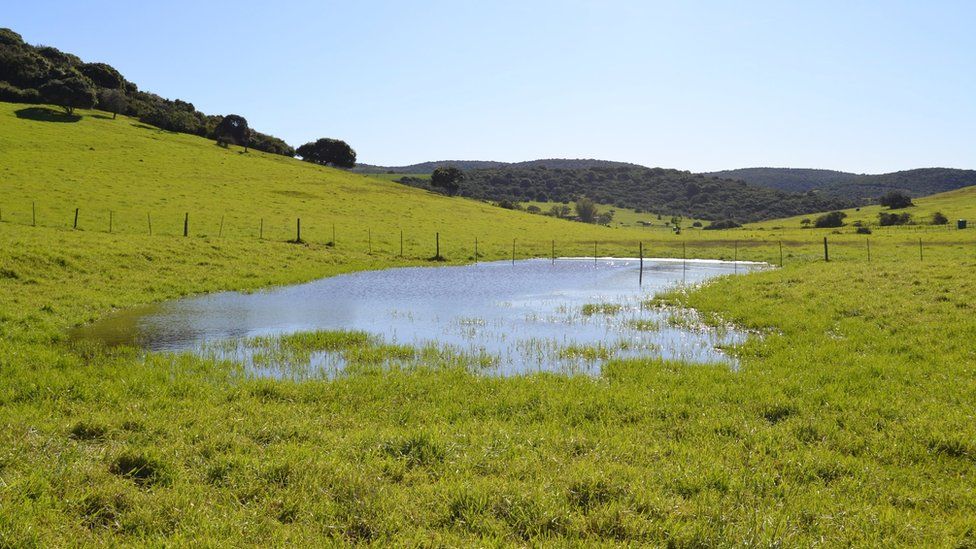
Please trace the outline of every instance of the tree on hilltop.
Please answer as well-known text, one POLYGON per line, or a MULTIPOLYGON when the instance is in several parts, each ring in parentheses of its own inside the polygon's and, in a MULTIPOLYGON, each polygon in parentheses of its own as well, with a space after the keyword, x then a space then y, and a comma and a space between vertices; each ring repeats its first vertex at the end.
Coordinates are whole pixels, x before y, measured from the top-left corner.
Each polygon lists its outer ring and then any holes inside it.
POLYGON ((438 188, 443 189, 445 193, 450 196, 454 196, 459 191, 461 183, 465 178, 463 171, 454 166, 438 167, 431 173, 431 186, 438 188))
POLYGON ((224 117, 214 129, 214 134, 217 140, 218 144, 225 145, 231 143, 237 144, 244 147, 244 152, 247 152, 251 131, 245 118, 238 115, 232 114, 224 117))
POLYGON ((104 89, 99 93, 98 100, 98 104, 99 108, 113 113, 113 119, 117 118, 117 113, 125 111, 127 104, 127 100, 125 95, 121 89, 104 89))
POLYGON ((341 140, 329 138, 322 138, 312 142, 307 143, 299 147, 295 152, 305 161, 318 164, 342 168, 351 168, 355 166, 356 160, 356 152, 345 142, 341 140))
POLYGON ((73 114, 75 108, 91 108, 96 103, 96 91, 90 81, 80 76, 70 76, 63 79, 51 80, 40 87, 38 91, 43 100, 60 107, 69 115, 73 114))

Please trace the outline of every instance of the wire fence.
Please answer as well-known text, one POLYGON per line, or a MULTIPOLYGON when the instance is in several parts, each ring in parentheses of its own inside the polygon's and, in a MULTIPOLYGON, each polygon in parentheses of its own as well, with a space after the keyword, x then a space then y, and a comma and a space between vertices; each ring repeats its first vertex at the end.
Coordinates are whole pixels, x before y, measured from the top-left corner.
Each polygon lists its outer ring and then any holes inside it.
POLYGON ((351 227, 349 223, 330 222, 317 215, 311 219, 299 217, 289 218, 279 214, 267 217, 241 214, 184 212, 176 216, 171 209, 160 215, 148 210, 141 214, 128 209, 120 213, 112 209, 86 210, 81 208, 43 207, 32 201, 28 207, 13 208, 0 206, 0 223, 111 234, 138 234, 157 237, 204 238, 244 238, 318 246, 397 258, 442 261, 458 260, 550 258, 571 257, 623 257, 709 259, 762 262, 782 266, 789 262, 906 259, 921 260, 947 252, 976 257, 976 240, 965 239, 971 232, 951 226, 925 226, 872 229, 873 235, 841 234, 812 230, 809 237, 797 235, 808 231, 789 229, 788 234, 766 237, 739 238, 720 231, 685 230, 679 235, 656 233, 651 241, 630 235, 622 238, 604 237, 593 240, 568 237, 560 239, 509 238, 496 235, 466 236, 426 229, 395 227, 351 227))

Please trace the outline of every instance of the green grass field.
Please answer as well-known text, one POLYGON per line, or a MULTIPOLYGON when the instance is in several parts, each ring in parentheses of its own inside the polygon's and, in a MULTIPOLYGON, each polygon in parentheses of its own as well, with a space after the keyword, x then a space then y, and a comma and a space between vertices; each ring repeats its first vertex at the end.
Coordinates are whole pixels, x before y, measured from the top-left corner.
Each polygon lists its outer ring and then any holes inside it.
MULTIPOLYGON (((919 232, 908 228, 879 231, 868 240, 851 230, 801 230, 779 220, 733 231, 664 232, 595 227, 500 209, 273 156, 222 149, 209 142, 84 113, 78 123, 43 122, 14 116, 23 106, 0 104, 0 538, 0 546, 325 544, 496 545, 650 544, 676 546, 976 546, 976 282, 976 231, 924 231, 924 257, 918 255, 919 232), (613 362, 597 377, 546 374, 509 378, 476 375, 448 360, 424 356, 399 369, 376 367, 376 358, 408 350, 378 347, 358 335, 311 334, 281 343, 298 348, 349 347, 359 366, 335 380, 275 381, 244 378, 235 365, 188 355, 140 354, 137 350, 71 343, 65 330, 119 308, 195 293, 292 283, 352 270, 431 263, 433 232, 442 233, 442 252, 450 262, 471 261, 476 236, 487 258, 505 258, 518 238, 520 256, 548 254, 555 239, 562 255, 587 254, 596 239, 603 254, 632 255, 640 238, 653 255, 778 260, 781 243, 786 267, 672 292, 648 304, 695 306, 711 323, 732 322, 756 333, 737 353, 741 369, 645 360, 613 362), (307 245, 289 244, 300 216, 307 245), (190 211, 191 237, 182 238, 183 213, 190 211), (823 237, 830 239, 831 263, 822 262, 823 237), (71 230, 75 207, 80 209, 80 230, 71 230), (399 259, 400 228, 409 244, 399 259), (330 247, 332 222, 337 223, 337 243, 330 247), (30 202, 36 202, 37 226, 32 226, 30 202)), ((943 204, 950 219, 976 208, 976 194, 961 191, 943 204)))

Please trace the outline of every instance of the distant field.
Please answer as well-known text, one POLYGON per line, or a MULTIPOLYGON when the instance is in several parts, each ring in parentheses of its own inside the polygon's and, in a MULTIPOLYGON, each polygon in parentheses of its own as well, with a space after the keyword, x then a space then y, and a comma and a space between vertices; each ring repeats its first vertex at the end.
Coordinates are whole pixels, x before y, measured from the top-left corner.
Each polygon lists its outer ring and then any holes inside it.
MULTIPOLYGON (((673 228, 670 226, 671 216, 645 212, 638 213, 633 208, 622 208, 611 205, 598 204, 598 212, 614 211, 613 220, 609 226, 614 227, 638 228, 644 231, 657 229, 670 232, 673 228), (641 225, 642 221, 651 225, 641 225)), ((562 203, 527 201, 519 204, 526 208, 533 205, 539 207, 543 213, 548 211, 553 206, 562 206, 562 203)), ((681 217, 680 226, 684 229, 695 229, 692 225, 696 222, 701 223, 702 227, 707 226, 710 222, 701 220, 681 217)), ((567 204, 571 209, 571 215, 575 215, 574 201, 567 204)))

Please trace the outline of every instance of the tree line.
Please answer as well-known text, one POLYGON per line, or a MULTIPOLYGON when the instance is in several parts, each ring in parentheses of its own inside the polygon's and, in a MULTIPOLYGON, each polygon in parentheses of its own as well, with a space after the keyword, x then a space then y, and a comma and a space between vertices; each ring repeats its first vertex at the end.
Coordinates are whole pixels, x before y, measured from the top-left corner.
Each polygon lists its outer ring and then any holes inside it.
POLYGON ((213 139, 220 145, 235 144, 269 153, 293 157, 298 153, 304 159, 316 163, 348 168, 355 164, 355 151, 341 140, 327 139, 329 143, 311 142, 296 150, 282 139, 250 128, 245 118, 239 115, 208 115, 198 111, 192 103, 178 99, 172 100, 141 90, 110 65, 98 62, 88 63, 74 55, 50 46, 34 46, 26 43, 19 34, 10 29, 0 27, 0 101, 34 104, 51 104, 61 107, 67 115, 72 115, 75 109, 97 108, 116 115, 123 114, 168 131, 190 134, 213 139), (307 158, 298 151, 304 150, 311 155, 307 158))
POLYGON ((424 178, 405 176, 398 179, 401 183, 432 190, 500 203, 513 203, 529 201, 564 203, 576 202, 585 197, 599 204, 668 216, 678 215, 716 221, 748 222, 851 207, 851 203, 842 199, 823 197, 815 193, 790 193, 748 184, 742 181, 718 178, 677 170, 624 165, 620 166, 599 166, 571 169, 552 169, 541 166, 496 168, 468 170, 454 188, 447 189, 424 178))

